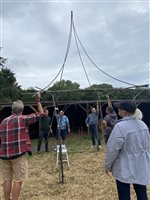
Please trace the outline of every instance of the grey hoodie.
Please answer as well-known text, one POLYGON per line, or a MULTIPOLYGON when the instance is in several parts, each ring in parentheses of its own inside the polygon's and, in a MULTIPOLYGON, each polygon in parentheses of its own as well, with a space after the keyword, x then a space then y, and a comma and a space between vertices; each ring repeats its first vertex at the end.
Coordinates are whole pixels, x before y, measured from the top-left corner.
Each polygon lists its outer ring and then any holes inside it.
POLYGON ((104 135, 110 135, 115 124, 116 124, 117 120, 117 114, 114 112, 110 114, 108 114, 105 116, 104 121, 108 122, 107 123, 107 128, 104 128, 104 135))

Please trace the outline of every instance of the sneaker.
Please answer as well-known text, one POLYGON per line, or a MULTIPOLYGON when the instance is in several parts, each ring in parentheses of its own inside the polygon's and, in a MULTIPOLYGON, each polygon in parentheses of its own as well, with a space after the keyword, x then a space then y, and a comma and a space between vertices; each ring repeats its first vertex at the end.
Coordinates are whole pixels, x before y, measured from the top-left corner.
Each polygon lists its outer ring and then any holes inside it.
POLYGON ((97 146, 93 145, 92 144, 91 148, 95 148, 97 146))
POLYGON ((100 144, 99 147, 100 150, 102 148, 100 144))

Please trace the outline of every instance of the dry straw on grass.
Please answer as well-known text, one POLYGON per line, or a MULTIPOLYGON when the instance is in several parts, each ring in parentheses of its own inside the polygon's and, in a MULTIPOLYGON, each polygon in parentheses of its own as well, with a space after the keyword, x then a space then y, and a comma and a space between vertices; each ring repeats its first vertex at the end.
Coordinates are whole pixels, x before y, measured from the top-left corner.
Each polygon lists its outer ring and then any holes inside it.
MULTIPOLYGON (((81 152, 75 152, 69 151, 70 169, 67 168, 66 164, 64 164, 64 184, 58 183, 58 172, 55 167, 56 167, 56 152, 50 151, 49 153, 35 154, 31 157, 28 157, 29 167, 29 179, 24 183, 23 188, 21 194, 21 200, 117 200, 117 194, 116 189, 115 182, 113 178, 106 175, 104 169, 104 161, 105 147, 103 147, 101 151, 91 150, 89 146, 87 150, 81 152)), ((136 200, 135 194, 132 187, 131 192, 132 200, 136 200)), ((2 199, 2 187, 0 184, 0 199, 2 199)), ((150 187, 148 187, 148 193, 150 199, 150 187)), ((0 175, 0 181, 2 181, 2 177, 0 175)))

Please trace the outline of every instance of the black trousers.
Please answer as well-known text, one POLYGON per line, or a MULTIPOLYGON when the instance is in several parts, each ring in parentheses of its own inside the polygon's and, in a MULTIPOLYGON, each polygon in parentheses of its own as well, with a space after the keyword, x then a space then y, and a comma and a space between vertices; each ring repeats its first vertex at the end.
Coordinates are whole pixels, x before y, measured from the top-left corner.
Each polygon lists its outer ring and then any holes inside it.
POLYGON ((110 136, 110 135, 104 135, 105 143, 106 145, 108 140, 110 136))
MULTIPOLYGON (((116 180, 117 189, 118 193, 119 200, 128 200, 132 199, 130 197, 130 184, 119 182, 121 181, 116 180)), ((137 197, 137 200, 148 200, 147 191, 146 186, 144 185, 133 184, 134 189, 137 197)))
POLYGON ((37 151, 39 152, 41 148, 41 144, 44 137, 45 140, 45 151, 48 152, 48 131, 46 130, 41 130, 39 137, 37 151))

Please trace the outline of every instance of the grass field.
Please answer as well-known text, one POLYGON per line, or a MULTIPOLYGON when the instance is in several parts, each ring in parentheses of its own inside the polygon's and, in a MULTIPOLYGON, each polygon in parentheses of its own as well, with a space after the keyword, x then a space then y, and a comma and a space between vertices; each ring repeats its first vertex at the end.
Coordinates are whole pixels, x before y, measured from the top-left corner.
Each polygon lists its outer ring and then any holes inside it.
MULTIPOLYGON (((69 156, 70 166, 70 170, 65 163, 64 166, 64 184, 59 183, 59 174, 57 169, 56 171, 56 153, 54 150, 56 147, 56 140, 53 138, 49 138, 50 152, 46 153, 44 151, 44 146, 42 146, 42 154, 36 154, 37 140, 32 140, 33 152, 34 152, 32 157, 27 156, 29 165, 29 179, 24 182, 23 188, 21 192, 21 200, 117 200, 117 194, 116 189, 115 182, 113 178, 106 175, 104 169, 105 145, 102 145, 102 148, 99 152, 95 149, 91 149, 91 142, 89 136, 81 135, 70 135, 68 139, 67 145, 69 156)), ((133 189, 131 186, 131 199, 136 200, 135 194, 133 189)), ((0 183, 0 200, 2 199, 2 187, 0 183)), ((150 199, 150 188, 148 185, 148 194, 150 199)), ((2 182, 2 178, 0 174, 0 182, 2 182)))

